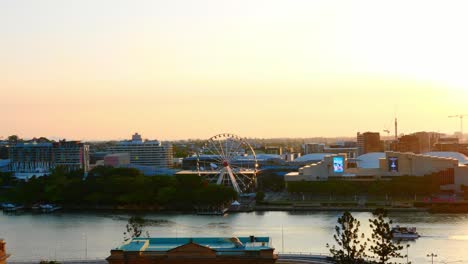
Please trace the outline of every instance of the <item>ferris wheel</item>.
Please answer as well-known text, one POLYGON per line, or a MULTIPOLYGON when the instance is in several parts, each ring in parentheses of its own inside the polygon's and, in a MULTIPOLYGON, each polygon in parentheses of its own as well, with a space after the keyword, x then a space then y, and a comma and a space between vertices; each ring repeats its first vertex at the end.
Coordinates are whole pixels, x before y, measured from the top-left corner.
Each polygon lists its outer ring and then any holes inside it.
POLYGON ((256 175, 258 166, 255 152, 249 143, 240 137, 229 133, 224 133, 209 138, 203 145, 197 154, 197 170, 199 175, 212 183, 232 187, 238 193, 242 193, 249 192, 256 184, 256 175))

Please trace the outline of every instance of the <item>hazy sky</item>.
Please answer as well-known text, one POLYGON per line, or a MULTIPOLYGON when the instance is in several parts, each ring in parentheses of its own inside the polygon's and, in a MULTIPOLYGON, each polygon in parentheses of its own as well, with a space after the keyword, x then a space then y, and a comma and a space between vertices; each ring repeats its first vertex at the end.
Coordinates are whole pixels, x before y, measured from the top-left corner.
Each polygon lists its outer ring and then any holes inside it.
POLYGON ((459 120, 446 118, 453 114, 468 114, 468 37, 466 33, 468 1, 409 1, 257 0, 168 0, 164 1, 70 0, 0 0, 0 137, 15 134, 25 137, 46 136, 73 139, 125 139, 138 130, 145 138, 169 139, 192 138, 207 138, 222 131, 249 137, 285 137, 352 136, 359 131, 382 131, 391 127, 396 112, 400 121, 400 132, 407 133, 423 130, 451 132, 459 129, 459 120))

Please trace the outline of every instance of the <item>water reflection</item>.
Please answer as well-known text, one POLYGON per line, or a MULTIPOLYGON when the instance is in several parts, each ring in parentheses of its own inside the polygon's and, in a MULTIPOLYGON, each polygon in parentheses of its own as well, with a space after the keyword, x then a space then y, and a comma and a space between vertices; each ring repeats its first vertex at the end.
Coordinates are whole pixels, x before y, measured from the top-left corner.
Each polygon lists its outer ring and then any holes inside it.
MULTIPOLYGON (((84 212, 82 213, 67 213, 40 215, 25 214, 15 215, 0 215, 0 237, 6 238, 8 250, 13 254, 11 261, 22 260, 83 258, 87 248, 87 256, 93 258, 103 258, 108 256, 110 249, 119 245, 123 240, 123 233, 130 214, 106 212, 104 213, 84 212)), ((282 250, 281 245, 284 244, 284 251, 299 252, 328 253, 325 244, 334 242, 332 236, 337 219, 343 212, 254 212, 250 213, 236 213, 223 216, 204 216, 185 214, 140 214, 147 222, 145 229, 153 236, 245 236, 254 235, 271 237, 278 250, 282 250)), ((462 260, 468 263, 468 228, 468 215, 433 215, 426 213, 391 213, 390 216, 396 224, 403 226, 416 226, 422 237, 414 242, 410 242, 409 257, 413 263, 427 263, 426 254, 430 251, 439 254, 439 261, 449 261, 462 260)), ((368 220, 372 215, 366 212, 352 213, 361 223, 362 232, 369 236, 370 232, 368 220)))

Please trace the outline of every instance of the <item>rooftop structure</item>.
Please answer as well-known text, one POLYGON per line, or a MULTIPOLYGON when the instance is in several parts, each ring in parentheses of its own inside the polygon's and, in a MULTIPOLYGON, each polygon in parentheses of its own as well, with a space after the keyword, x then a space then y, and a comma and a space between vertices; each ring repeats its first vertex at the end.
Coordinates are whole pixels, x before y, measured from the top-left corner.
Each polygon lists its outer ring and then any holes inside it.
POLYGON ((323 160, 324 160, 325 157, 334 154, 332 153, 311 153, 300 157, 294 160, 293 163, 298 164, 306 165, 307 164, 317 163, 323 160))
POLYGON ((360 156, 356 158, 357 167, 359 168, 363 168, 367 169, 376 168, 374 169, 380 168, 380 159, 385 158, 385 153, 383 152, 371 152, 373 153, 368 153, 360 156))
POLYGON ((174 238, 135 238, 121 246, 115 249, 111 250, 111 256, 107 257, 108 264, 127 263, 164 263, 275 263, 277 259, 269 237, 235 237, 231 238, 223 237, 174 238))
POLYGON ((436 157, 449 158, 458 160, 460 165, 468 165, 468 157, 465 155, 461 153, 455 152, 433 151, 435 152, 428 152, 423 154, 425 155, 432 156, 436 157))

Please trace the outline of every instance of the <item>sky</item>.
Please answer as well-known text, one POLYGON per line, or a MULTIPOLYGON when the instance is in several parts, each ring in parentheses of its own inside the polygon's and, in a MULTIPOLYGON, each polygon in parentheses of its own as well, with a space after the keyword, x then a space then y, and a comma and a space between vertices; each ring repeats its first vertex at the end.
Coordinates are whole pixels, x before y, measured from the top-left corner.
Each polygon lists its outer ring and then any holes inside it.
POLYGON ((460 130, 460 121, 448 115, 468 114, 468 37, 466 33, 468 1, 289 0, 141 0, 137 1, 103 0, 0 0, 0 137, 15 134, 28 138, 41 136, 87 140, 123 139, 138 131, 145 138, 166 140, 210 137, 225 131, 241 136, 262 138, 279 137, 354 136, 359 132, 392 129, 395 116, 399 118, 399 132, 434 131, 449 133, 460 130))

